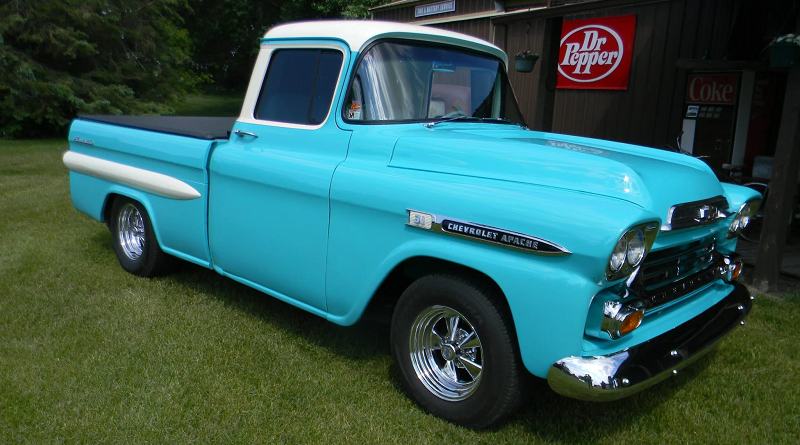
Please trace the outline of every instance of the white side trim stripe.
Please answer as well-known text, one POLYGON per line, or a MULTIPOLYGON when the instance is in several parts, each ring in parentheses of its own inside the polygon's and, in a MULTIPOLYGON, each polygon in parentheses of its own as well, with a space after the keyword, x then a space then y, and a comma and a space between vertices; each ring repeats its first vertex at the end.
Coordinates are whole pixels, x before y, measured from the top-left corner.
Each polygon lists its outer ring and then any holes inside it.
POLYGON ((126 185, 167 198, 182 200, 189 200, 198 198, 202 195, 187 183, 166 175, 102 159, 73 152, 68 150, 63 157, 63 161, 66 167, 71 171, 126 185))

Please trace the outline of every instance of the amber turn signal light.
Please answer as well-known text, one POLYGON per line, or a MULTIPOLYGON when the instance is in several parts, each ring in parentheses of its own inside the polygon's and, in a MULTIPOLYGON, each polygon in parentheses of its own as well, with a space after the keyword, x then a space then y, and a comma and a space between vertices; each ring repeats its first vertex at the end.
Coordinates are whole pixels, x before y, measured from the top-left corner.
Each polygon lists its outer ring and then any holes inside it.
POLYGON ((640 326, 642 322, 644 314, 643 310, 639 308, 624 305, 618 301, 607 301, 604 306, 603 320, 601 326, 601 330, 607 333, 611 339, 617 339, 631 332, 640 326))
POLYGON ((731 280, 735 279, 739 276, 741 272, 743 267, 742 263, 736 263, 732 266, 731 275, 731 280))
POLYGON ((619 329, 620 336, 628 334, 640 326, 644 315, 643 311, 638 310, 629 314, 623 319, 619 329))

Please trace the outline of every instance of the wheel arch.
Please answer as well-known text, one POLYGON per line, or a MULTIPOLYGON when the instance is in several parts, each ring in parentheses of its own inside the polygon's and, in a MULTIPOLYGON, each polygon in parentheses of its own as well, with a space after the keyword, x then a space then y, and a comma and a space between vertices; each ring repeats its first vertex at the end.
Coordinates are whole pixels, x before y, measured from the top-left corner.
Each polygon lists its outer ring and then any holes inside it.
POLYGON ((165 249, 156 216, 152 204, 146 195, 138 191, 119 186, 115 186, 110 188, 106 194, 101 213, 102 217, 102 221, 106 226, 110 227, 111 212, 115 201, 121 198, 126 198, 136 202, 143 206, 146 211, 160 248, 165 249))
POLYGON ((501 298, 505 310, 511 312, 504 293, 498 283, 486 273, 480 270, 448 259, 427 255, 414 255, 399 262, 387 273, 372 295, 362 316, 367 317, 379 316, 383 312, 393 309, 402 294, 414 281, 425 276, 437 274, 447 274, 463 276, 480 284, 493 288, 501 298))
POLYGON ((394 298, 402 292, 419 273, 403 273, 418 268, 427 274, 445 271, 465 272, 474 277, 491 280, 490 284, 499 289, 498 298, 509 311, 511 321, 525 366, 533 375, 544 376, 554 361, 581 351, 587 311, 593 295, 600 289, 578 262, 572 260, 573 255, 561 256, 536 255, 454 238, 429 237, 406 242, 385 253, 381 258, 353 256, 351 261, 337 261, 337 265, 328 269, 327 286, 328 321, 342 325, 351 325, 363 318, 377 314, 390 315, 394 298), (554 341, 551 336, 554 332, 566 333, 554 341), (560 314, 556 318, 547 314, 560 314))

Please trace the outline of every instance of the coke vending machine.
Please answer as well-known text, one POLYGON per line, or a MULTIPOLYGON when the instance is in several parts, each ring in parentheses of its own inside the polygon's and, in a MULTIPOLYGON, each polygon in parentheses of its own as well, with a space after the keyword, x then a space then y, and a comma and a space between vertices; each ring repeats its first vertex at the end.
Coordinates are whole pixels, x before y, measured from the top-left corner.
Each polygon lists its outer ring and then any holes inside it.
POLYGON ((683 132, 681 139, 682 148, 696 156, 700 157, 715 170, 720 170, 723 163, 731 163, 739 93, 740 77, 739 73, 707 73, 692 73, 688 76, 684 109, 683 132))

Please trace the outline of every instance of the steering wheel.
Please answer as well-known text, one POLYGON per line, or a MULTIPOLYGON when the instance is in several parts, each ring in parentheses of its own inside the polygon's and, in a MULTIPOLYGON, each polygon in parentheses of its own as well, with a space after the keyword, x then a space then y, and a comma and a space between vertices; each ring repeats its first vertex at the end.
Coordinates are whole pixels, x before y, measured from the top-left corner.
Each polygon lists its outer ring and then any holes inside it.
POLYGON ((462 116, 467 117, 468 115, 458 104, 454 104, 453 106, 454 110, 439 117, 444 118, 449 118, 458 117, 462 116))
POLYGON ((465 116, 463 117, 469 116, 464 112, 459 110, 455 110, 455 111, 450 112, 439 117, 447 119, 448 118, 458 117, 465 116))

